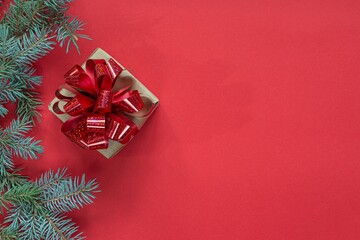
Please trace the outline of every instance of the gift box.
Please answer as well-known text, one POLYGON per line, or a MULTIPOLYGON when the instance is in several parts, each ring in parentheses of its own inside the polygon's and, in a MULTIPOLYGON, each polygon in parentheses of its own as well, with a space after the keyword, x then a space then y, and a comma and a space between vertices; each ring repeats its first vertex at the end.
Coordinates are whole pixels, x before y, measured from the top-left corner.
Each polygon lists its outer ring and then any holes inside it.
POLYGON ((61 130, 68 138, 84 149, 97 150, 107 158, 111 158, 124 148, 135 135, 144 125, 149 117, 153 114, 159 103, 159 99, 151 92, 135 77, 110 55, 98 47, 82 66, 76 65, 65 74, 65 84, 60 86, 56 92, 55 97, 49 104, 49 110, 63 122, 61 130))

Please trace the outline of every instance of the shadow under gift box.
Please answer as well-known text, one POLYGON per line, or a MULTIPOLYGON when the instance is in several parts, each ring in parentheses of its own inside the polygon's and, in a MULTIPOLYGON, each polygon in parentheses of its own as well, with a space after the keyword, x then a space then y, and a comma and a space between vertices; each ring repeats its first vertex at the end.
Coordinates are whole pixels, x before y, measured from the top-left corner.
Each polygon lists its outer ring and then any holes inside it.
MULTIPOLYGON (((103 59, 108 62, 112 58, 123 70, 114 81, 132 81, 132 86, 129 90, 138 90, 141 96, 147 96, 145 97, 151 101, 149 102, 143 101, 147 104, 152 104, 153 106, 150 113, 145 116, 138 117, 125 115, 132 121, 133 121, 139 130, 143 127, 147 120, 153 113, 157 107, 159 103, 159 99, 151 92, 135 77, 118 62, 111 56, 103 50, 98 47, 88 59, 103 59)), ((96 150, 108 159, 114 156, 124 148, 127 144, 123 144, 117 141, 109 139, 109 143, 108 148, 96 150)), ((53 108, 55 103, 59 102, 58 105, 61 110, 65 110, 63 108, 67 102, 63 101, 56 97, 49 103, 49 110, 63 122, 64 122, 71 118, 71 116, 67 114, 58 114, 54 112, 53 108)), ((67 96, 73 96, 74 94, 70 91, 65 88, 65 84, 60 87, 60 94, 67 96)), ((85 68, 86 60, 82 67, 84 70, 85 68)), ((133 135, 131 139, 135 136, 133 135)))

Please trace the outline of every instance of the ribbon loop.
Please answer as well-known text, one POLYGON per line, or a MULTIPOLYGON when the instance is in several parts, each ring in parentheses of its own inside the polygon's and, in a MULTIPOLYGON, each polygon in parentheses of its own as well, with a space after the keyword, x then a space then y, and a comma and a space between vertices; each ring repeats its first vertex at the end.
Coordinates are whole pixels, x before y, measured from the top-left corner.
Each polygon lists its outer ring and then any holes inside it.
POLYGON ((106 121, 106 117, 102 115, 90 115, 92 116, 88 116, 86 121, 87 125, 87 128, 88 132, 97 133, 105 133, 106 121))
POLYGON ((117 77, 122 71, 123 70, 120 65, 116 63, 114 59, 110 58, 108 63, 108 67, 112 77, 114 78, 112 79, 116 79, 117 77))
POLYGON ((67 84, 72 87, 77 88, 81 87, 79 85, 80 74, 85 74, 85 71, 78 65, 76 65, 70 69, 64 76, 66 84, 67 84))
POLYGON ((114 104, 116 107, 116 109, 124 111, 128 113, 130 113, 139 112, 144 106, 144 102, 143 102, 139 93, 137 90, 133 90, 133 91, 126 92, 126 93, 120 96, 116 99, 114 99, 114 104))
POLYGON ((109 138, 120 142, 124 144, 130 141, 132 135, 136 135, 135 134, 138 130, 135 124, 127 118, 124 116, 120 114, 117 115, 113 114, 109 114, 107 121, 109 122, 109 125, 107 129, 107 134, 109 138))

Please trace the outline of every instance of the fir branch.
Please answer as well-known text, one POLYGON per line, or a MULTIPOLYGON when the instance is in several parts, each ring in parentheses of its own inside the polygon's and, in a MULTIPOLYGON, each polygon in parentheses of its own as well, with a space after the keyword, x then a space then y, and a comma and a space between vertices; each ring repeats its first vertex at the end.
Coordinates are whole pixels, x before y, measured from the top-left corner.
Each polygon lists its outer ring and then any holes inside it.
POLYGON ((23 204, 14 207, 8 211, 8 215, 5 220, 5 224, 11 224, 8 226, 17 231, 20 240, 26 240, 30 239, 37 240, 41 239, 41 232, 46 221, 45 217, 48 212, 39 205, 23 205, 23 204))
POLYGON ((11 172, 10 171, 6 171, 4 175, 0 174, 0 183, 4 185, 7 189, 10 189, 18 187, 23 185, 27 183, 28 182, 27 177, 24 176, 19 174, 20 170, 21 169, 17 169, 11 172))
POLYGON ((18 72, 14 75, 9 78, 16 82, 20 82, 23 85, 25 89, 33 89, 38 86, 41 85, 42 81, 42 77, 33 75, 35 72, 35 68, 34 68, 31 66, 23 65, 18 67, 18 72))
POLYGON ((12 30, 13 35, 20 36, 38 26, 49 26, 57 36, 59 42, 62 46, 68 38, 67 52, 69 50, 71 42, 79 52, 77 41, 80 38, 91 39, 86 35, 76 33, 82 29, 83 23, 76 18, 72 19, 65 14, 69 7, 68 4, 73 0, 40 0, 34 1, 16 0, 11 5, 3 20, 5 22, 9 25, 12 30))
POLYGON ((44 191, 46 191, 55 187, 55 188, 61 183, 68 180, 67 169, 65 168, 61 169, 58 169, 57 173, 51 170, 50 170, 41 175, 41 176, 39 179, 35 181, 37 185, 38 186, 44 191))
POLYGON ((72 43, 79 52, 77 42, 79 38, 90 38, 77 32, 85 25, 76 18, 71 19, 66 13, 70 0, 14 0, 4 17, 0 22, 0 116, 4 116, 8 111, 3 105, 10 101, 18 103, 17 114, 19 118, 11 122, 9 127, 4 129, 0 128, 0 209, 9 209, 5 221, 6 227, 0 228, 0 239, 18 239, 22 240, 41 239, 83 239, 82 234, 78 232, 78 226, 59 212, 66 212, 93 202, 94 197, 93 193, 97 192, 98 184, 93 180, 86 182, 84 176, 79 182, 79 178, 71 178, 66 175, 66 169, 60 169, 56 172, 51 171, 44 174, 35 183, 20 175, 14 166, 12 158, 14 154, 25 159, 37 157, 43 150, 38 141, 24 135, 30 130, 34 123, 34 118, 41 116, 36 109, 41 103, 37 93, 35 87, 41 84, 41 76, 34 76, 33 63, 53 49, 55 37, 62 47, 67 42, 67 52, 72 43))
POLYGON ((8 225, 11 229, 13 229, 17 232, 19 232, 20 224, 21 224, 21 220, 25 211, 25 208, 28 206, 14 206, 7 212, 7 216, 5 218, 4 223, 8 225))
POLYGON ((98 192, 98 185, 95 180, 85 181, 85 175, 83 175, 80 181, 79 177, 72 178, 68 178, 68 180, 59 182, 57 186, 52 188, 44 189, 43 194, 44 201, 43 204, 50 210, 54 212, 68 212, 75 209, 79 209, 85 205, 92 203, 95 197, 93 194, 94 192, 98 192))
POLYGON ((16 240, 18 239, 18 235, 16 229, 14 229, 10 227, 0 227, 0 239, 3 240, 16 240))
POLYGON ((24 211, 22 216, 21 219, 21 227, 19 230, 19 239, 33 240, 37 240, 41 239, 41 235, 42 227, 44 220, 44 216, 42 216, 30 211, 24 211))
MULTIPOLYGON (((9 149, 5 146, 0 144, 0 174, 1 176, 5 176, 6 175, 8 170, 11 169, 11 170, 14 169, 14 164, 12 158, 11 150, 9 149)), ((3 141, 3 138, 2 140, 0 136, 0 141, 3 141)))
POLYGON ((0 46, 0 50, 2 62, 5 62, 6 59, 13 54, 15 50, 13 46, 17 45, 16 44, 16 38, 14 37, 9 34, 10 31, 8 26, 4 24, 0 24, 0 41, 1 45, 0 46))
POLYGON ((55 234, 59 236, 62 240, 66 240, 66 238, 62 232, 56 225, 53 220, 49 217, 46 217, 46 219, 50 225, 52 227, 48 229, 50 229, 53 231, 49 231, 48 235, 49 234, 55 234))
POLYGON ((39 195, 41 190, 35 185, 32 183, 26 183, 26 184, 19 186, 16 188, 12 188, 5 192, 4 194, 0 195, 0 206, 3 208, 8 209, 8 204, 15 205, 27 205, 35 206, 39 201, 40 200, 39 195))
MULTIPOLYGON (((40 13, 45 10, 44 5, 42 1, 28 1, 16 0, 17 4, 15 5, 16 13, 16 14, 23 13, 22 15, 17 15, 13 14, 13 17, 15 17, 17 25, 13 26, 14 27, 12 28, 17 30, 12 33, 16 36, 20 36, 24 34, 23 33, 33 29, 33 28, 37 26, 42 25, 43 22, 41 18, 37 17, 42 14, 40 13)), ((8 18, 8 22, 12 22, 9 20, 8 18)))
POLYGON ((49 28, 39 27, 34 28, 34 30, 30 30, 28 35, 26 34, 19 38, 9 37, 8 35, 9 31, 6 25, 2 24, 0 27, 0 42, 5 41, 5 44, 0 45, 0 52, 3 56, 0 62, 0 78, 6 79, 12 76, 15 76, 19 70, 17 67, 19 66, 30 65, 41 57, 45 56, 49 51, 53 49, 54 42, 51 41, 50 30, 49 28))
POLYGON ((63 12, 67 10, 68 9, 68 5, 67 4, 72 1, 56 0, 45 0, 44 3, 46 6, 55 11, 57 11, 61 10, 61 12, 63 12))
POLYGON ((13 119, 15 120, 11 121, 9 127, 7 127, 4 131, 2 138, 9 137, 14 136, 19 137, 23 136, 30 130, 32 126, 28 122, 18 118, 19 119, 13 119))
POLYGON ((29 31, 29 35, 25 34, 17 41, 17 50, 15 55, 9 62, 14 61, 19 64, 29 64, 34 62, 40 58, 46 55, 49 51, 53 49, 54 42, 49 41, 54 37, 50 35, 50 29, 42 27, 35 27, 33 30, 29 31))
POLYGON ((67 219, 64 215, 60 214, 55 214, 51 216, 45 216, 45 217, 47 221, 42 227, 43 228, 42 233, 42 237, 45 239, 49 239, 70 240, 80 240, 85 238, 82 235, 82 233, 78 233, 78 228, 75 224, 75 223, 70 220, 72 219, 67 219))
POLYGON ((0 52, 1 56, 0 65, 0 79, 2 78, 6 78, 12 73, 15 71, 15 65, 13 62, 5 64, 8 58, 14 54, 15 54, 16 48, 17 43, 15 37, 11 37, 9 33, 9 29, 7 25, 3 24, 0 24, 0 52))
POLYGON ((28 121, 32 126, 35 125, 35 120, 40 121, 41 114, 40 113, 37 109, 38 106, 42 105, 42 104, 41 100, 37 97, 38 93, 33 91, 24 91, 25 98, 20 98, 18 101, 17 110, 16 110, 19 117, 25 121, 28 121))
MULTIPOLYGON (((31 137, 25 137, 24 134, 31 128, 31 124, 23 120, 17 120, 12 121, 9 127, 4 130, 0 137, 0 148, 3 152, 8 154, 3 156, 4 164, 7 159, 9 151, 12 153, 25 159, 36 159, 38 154, 43 152, 43 148, 39 145, 40 141, 35 140, 31 137)), ((1 154, 0 157, 1 160, 1 154)))
POLYGON ((5 129, 0 128, 0 177, 7 176, 9 170, 14 170, 14 165, 12 157, 13 153, 26 159, 30 158, 33 159, 37 158, 37 154, 42 153, 43 149, 39 144, 39 142, 30 137, 25 137, 24 134, 28 132, 31 128, 30 123, 23 120, 17 119, 11 122, 9 126, 5 129))
POLYGON ((8 112, 8 110, 4 107, 3 102, 0 101, 0 115, 1 117, 5 117, 5 116, 8 112))
POLYGON ((82 28, 85 24, 76 18, 71 19, 73 20, 62 21, 57 31, 57 40, 60 44, 61 47, 65 45, 65 44, 67 40, 66 48, 66 52, 69 52, 71 46, 71 42, 75 47, 76 49, 80 54, 80 50, 78 45, 77 42, 79 38, 82 38, 90 40, 92 39, 88 36, 83 34, 77 34, 77 32, 84 29, 82 28))
POLYGON ((25 98, 23 91, 25 87, 23 83, 21 82, 13 82, 8 80, 0 79, 0 100, 5 101, 9 101, 16 102, 17 100, 18 99, 25 98))
POLYGON ((12 34, 15 36, 20 36, 27 30, 31 29, 32 23, 37 21, 38 18, 36 17, 41 9, 41 2, 37 1, 14 0, 14 3, 11 3, 9 8, 4 17, 3 20, 12 30, 12 34))
MULTIPOLYGON (((40 217, 46 215, 44 214, 48 214, 47 210, 36 201, 30 204, 19 204, 12 206, 9 210, 4 222, 6 224, 13 229, 17 229, 16 230, 19 234, 23 231, 25 231, 24 226, 27 226, 27 223, 24 222, 25 219, 40 219, 40 217)), ((39 196, 36 196, 37 200, 39 200, 39 196)))
POLYGON ((13 141, 17 144, 11 144, 10 146, 15 154, 16 156, 20 156, 24 159, 34 159, 38 158, 38 154, 43 152, 43 147, 39 145, 40 141, 41 140, 36 140, 35 141, 33 137, 27 137, 23 138, 20 138, 13 141))

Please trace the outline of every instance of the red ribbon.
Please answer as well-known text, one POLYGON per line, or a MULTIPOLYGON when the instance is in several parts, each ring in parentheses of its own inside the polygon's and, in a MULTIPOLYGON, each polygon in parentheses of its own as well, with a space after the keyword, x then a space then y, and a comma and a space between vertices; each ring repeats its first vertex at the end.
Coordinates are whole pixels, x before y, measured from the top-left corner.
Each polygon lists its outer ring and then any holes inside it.
POLYGON ((127 117, 134 115, 138 117, 146 116, 150 111, 152 107, 146 106, 137 90, 131 90, 132 82, 121 81, 118 77, 123 70, 112 58, 107 62, 102 59, 91 59, 86 62, 86 71, 81 66, 76 65, 65 74, 65 81, 75 95, 71 97, 62 94, 60 90, 56 91, 56 96, 62 101, 68 102, 64 106, 64 112, 59 107, 59 102, 55 103, 53 107, 54 112, 58 114, 68 113, 71 117, 63 125, 61 131, 74 142, 87 149, 107 149, 110 139, 117 141, 123 144, 128 143, 132 136, 138 132, 138 129, 134 122, 127 117))

